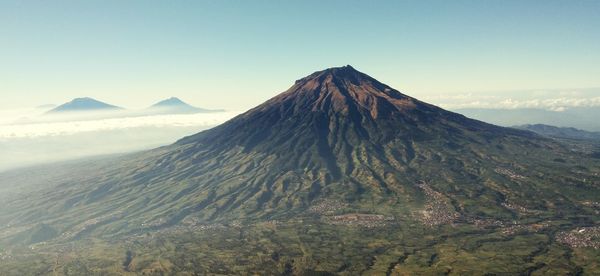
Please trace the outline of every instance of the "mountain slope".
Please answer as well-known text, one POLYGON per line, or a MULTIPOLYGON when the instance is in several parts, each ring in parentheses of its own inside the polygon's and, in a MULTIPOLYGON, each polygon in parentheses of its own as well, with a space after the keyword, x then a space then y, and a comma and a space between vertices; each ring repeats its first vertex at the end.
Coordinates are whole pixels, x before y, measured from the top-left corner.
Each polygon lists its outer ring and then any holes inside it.
POLYGON ((104 111, 117 110, 121 110, 122 108, 105 103, 88 97, 82 98, 76 98, 69 102, 54 108, 47 112, 48 113, 74 112, 95 111, 104 111))
POLYGON ((550 214, 561 205, 573 205, 598 195, 597 189, 590 192, 590 183, 567 187, 555 181, 559 176, 540 175, 552 172, 556 157, 573 161, 572 153, 560 144, 528 132, 485 124, 419 101, 403 94, 350 67, 346 66, 317 72, 297 81, 289 90, 217 127, 182 139, 173 145, 134 156, 108 170, 67 182, 59 189, 44 195, 44 204, 32 206, 27 201, 11 204, 27 211, 15 211, 14 222, 29 223, 43 218, 49 225, 78 216, 85 209, 89 218, 118 214, 114 223, 127 220, 138 226, 113 229, 108 222, 105 231, 113 234, 172 226, 190 217, 203 221, 246 219, 290 218, 304 213, 321 200, 338 200, 350 205, 350 209, 389 214, 397 217, 412 218, 416 210, 423 208, 426 195, 419 183, 426 181, 431 188, 443 194, 451 209, 466 217, 512 218, 516 213, 507 204, 538 210, 545 210, 550 214), (540 197, 539 201, 529 201, 532 196, 540 197))
POLYGON ((597 265, 588 261, 599 258, 600 216, 600 161, 592 155, 528 131, 500 127, 473 120, 414 99, 348 66, 316 72, 299 80, 285 92, 219 126, 182 139, 172 145, 94 164, 84 163, 46 169, 53 177, 45 177, 44 169, 26 173, 0 175, 0 187, 10 194, 0 201, 0 245, 12 246, 36 242, 42 249, 38 255, 25 250, 20 260, 6 262, 0 269, 19 269, 23 263, 39 265, 29 268, 39 274, 62 267, 55 251, 65 252, 63 271, 119 273, 258 274, 310 275, 322 273, 394 275, 445 274, 530 274, 534 271, 549 274, 597 273, 597 265), (18 187, 27 178, 36 179, 36 184, 18 187))

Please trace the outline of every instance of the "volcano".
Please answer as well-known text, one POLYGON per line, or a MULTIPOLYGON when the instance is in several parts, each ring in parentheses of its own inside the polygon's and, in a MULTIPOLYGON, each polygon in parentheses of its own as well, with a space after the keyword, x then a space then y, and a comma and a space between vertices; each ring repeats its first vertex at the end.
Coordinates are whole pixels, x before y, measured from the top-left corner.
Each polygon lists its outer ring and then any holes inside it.
MULTIPOLYGON (((489 235, 486 241, 507 242, 498 249, 530 248, 533 255, 547 252, 535 246, 554 242, 554 234, 526 245, 508 244, 514 240, 497 237, 532 232, 552 226, 551 234, 563 229, 592 225, 597 218, 596 202, 600 196, 599 162, 585 152, 531 132, 492 125, 451 112, 408 96, 349 66, 345 66, 316 72, 296 81, 289 89, 260 105, 214 128, 183 138, 172 145, 91 165, 69 166, 68 174, 39 191, 8 199, 0 210, 0 221, 11 225, 4 233, 45 229, 52 234, 20 233, 21 237, 38 236, 48 238, 47 242, 63 242, 88 238, 133 239, 143 234, 166 235, 171 239, 185 229, 194 233, 218 224, 224 236, 234 229, 228 241, 239 238, 240 247, 248 248, 256 237, 248 237, 239 225, 257 225, 253 233, 282 252, 271 253, 268 263, 261 256, 254 270, 266 274, 296 271, 296 266, 313 269, 326 259, 334 263, 326 271, 350 271, 354 274, 367 269, 389 274, 408 262, 420 262, 416 252, 430 263, 456 256, 432 248, 435 244, 457 248, 465 245, 465 252, 476 252, 479 247, 462 238, 489 235), (366 262, 361 254, 357 263, 347 264, 328 250, 339 246, 321 247, 329 238, 347 246, 360 242, 346 226, 374 229, 362 234, 370 245, 358 248, 346 248, 344 252, 361 252, 367 248, 374 259, 366 262), (288 229, 280 234, 259 226, 266 222, 288 229), (304 251, 304 258, 316 258, 313 263, 298 258, 293 266, 280 255, 295 258, 304 251), (407 237, 424 237, 425 233, 431 238, 409 241, 407 237), (411 243, 411 252, 402 248, 411 243), (315 231, 312 225, 325 225, 315 231), (376 247, 384 239, 386 246, 376 247)), ((508 266, 534 268, 533 258, 524 258, 498 266, 500 272, 508 266)), ((237 274, 234 270, 207 270, 202 273, 237 274)), ((214 252, 226 249, 215 245, 214 252)))
POLYGON ((212 110, 195 107, 190 105, 175 97, 172 97, 167 99, 160 101, 146 109, 146 113, 157 114, 188 114, 197 113, 218 112, 223 110, 212 110))
MULTIPOLYGON (((424 182, 461 204, 452 207, 455 211, 470 214, 511 217, 514 213, 504 206, 508 201, 534 209, 547 209, 546 200, 530 201, 530 197, 548 189, 551 182, 538 187, 539 183, 524 186, 511 180, 511 175, 530 175, 534 170, 527 167, 530 162, 537 165, 549 157, 562 158, 570 153, 564 146, 530 132, 496 126, 467 118, 410 97, 348 66, 316 72, 299 80, 285 92, 219 126, 182 139, 172 145, 133 156, 111 170, 112 177, 103 176, 91 181, 83 181, 82 189, 71 195, 60 194, 62 200, 87 205, 100 204, 109 209, 118 209, 120 205, 139 200, 139 193, 147 194, 148 205, 129 211, 131 216, 148 215, 147 211, 164 210, 168 215, 161 219, 169 226, 192 214, 202 220, 214 220, 244 218, 262 219, 294 216, 305 211, 318 200, 340 200, 358 209, 368 207, 374 210, 387 210, 399 216, 408 216, 424 197, 418 183, 424 182), (170 209, 169 204, 178 205, 180 209, 170 209), (161 201, 153 201, 161 193, 161 201), (104 205, 107 200, 113 203, 104 205)), ((557 193, 553 197, 564 198, 565 194, 557 193)), ((557 192, 565 188, 557 185, 557 192)))
POLYGON ((75 112, 106 111, 122 110, 123 108, 108 104, 88 97, 82 98, 76 98, 71 101, 54 108, 47 112, 48 113, 75 112))

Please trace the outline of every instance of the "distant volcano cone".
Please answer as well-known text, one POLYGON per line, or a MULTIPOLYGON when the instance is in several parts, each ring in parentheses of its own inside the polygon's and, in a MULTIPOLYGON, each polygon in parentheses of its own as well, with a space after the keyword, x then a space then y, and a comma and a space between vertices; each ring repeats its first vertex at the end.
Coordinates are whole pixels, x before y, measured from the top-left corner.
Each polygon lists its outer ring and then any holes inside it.
POLYGON ((195 107, 184 102, 178 98, 172 97, 161 101, 149 107, 147 111, 154 114, 178 114, 199 113, 212 112, 223 111, 221 110, 212 110, 200 108, 195 107))
POLYGON ((171 98, 166 99, 159 102, 153 105, 152 107, 157 107, 176 106, 190 106, 178 98, 174 97, 171 97, 171 98))
POLYGON ((123 110, 122 108, 99 101, 88 97, 82 98, 76 98, 69 102, 61 105, 47 112, 48 113, 73 112, 99 111, 123 110))

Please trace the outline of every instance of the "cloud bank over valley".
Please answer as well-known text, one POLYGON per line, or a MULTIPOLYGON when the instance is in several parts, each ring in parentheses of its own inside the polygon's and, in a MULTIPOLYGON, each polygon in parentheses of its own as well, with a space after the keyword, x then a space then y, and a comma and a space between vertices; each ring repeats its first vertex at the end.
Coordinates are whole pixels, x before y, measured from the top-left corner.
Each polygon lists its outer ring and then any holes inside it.
POLYGON ((172 143, 184 136, 190 135, 217 125, 235 116, 236 112, 223 112, 184 114, 174 114, 104 118, 100 116, 96 119, 87 115, 84 120, 80 120, 75 117, 51 118, 37 115, 40 110, 30 109, 0 111, 0 156, 5 156, 0 161, 0 171, 25 166, 73 159, 97 155, 121 153, 148 149, 172 143))

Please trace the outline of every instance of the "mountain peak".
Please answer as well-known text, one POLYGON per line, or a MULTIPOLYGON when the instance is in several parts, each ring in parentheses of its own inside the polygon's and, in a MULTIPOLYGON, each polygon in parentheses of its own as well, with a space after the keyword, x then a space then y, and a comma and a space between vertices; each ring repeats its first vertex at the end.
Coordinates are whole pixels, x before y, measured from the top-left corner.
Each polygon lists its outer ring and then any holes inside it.
POLYGON ((367 75, 357 70, 349 65, 339 67, 333 67, 323 70, 315 72, 295 82, 298 83, 305 81, 313 80, 317 79, 318 80, 331 80, 335 79, 340 80, 347 80, 352 82, 356 84, 364 77, 368 77, 367 75))
POLYGON ((335 67, 315 72, 297 81, 286 91, 214 129, 181 139, 179 143, 212 143, 216 137, 229 137, 225 139, 219 138, 218 144, 241 145, 247 149, 263 146, 270 150, 267 141, 289 139, 281 133, 302 133, 311 139, 322 140, 325 136, 328 143, 348 134, 355 141, 362 140, 377 143, 400 137, 411 137, 417 135, 434 136, 458 125, 472 129, 487 129, 493 132, 496 128, 464 117, 418 100, 406 95, 347 65, 342 67, 335 67))
POLYGON ((76 98, 47 112, 50 113, 61 112, 74 111, 90 111, 111 110, 117 110, 123 108, 119 107, 105 103, 89 97, 79 97, 81 98, 76 98))
POLYGON ((420 105, 427 105, 405 95, 394 89, 355 69, 351 65, 331 68, 315 72, 306 77, 299 80, 287 91, 277 96, 266 103, 267 106, 271 104, 297 107, 297 112, 312 111, 332 112, 343 114, 349 114, 353 112, 369 113, 371 117, 388 116, 400 112, 406 112, 420 105))
POLYGON ((78 102, 89 101, 93 101, 98 102, 98 101, 90 97, 78 97, 80 98, 75 98, 70 102, 78 102))
POLYGON ((154 106, 156 107, 161 106, 171 106, 178 105, 191 106, 178 98, 176 97, 170 97, 170 98, 163 100, 153 105, 154 106))
POLYGON ((222 110, 212 110, 201 108, 196 107, 189 104, 176 97, 170 97, 170 98, 160 101, 151 106, 147 110, 154 114, 189 114, 196 113, 217 112, 224 111, 222 110))
POLYGON ((335 67, 328 68, 322 71, 327 72, 341 76, 348 75, 357 74, 363 74, 357 70, 350 65, 345 65, 347 66, 335 67))

